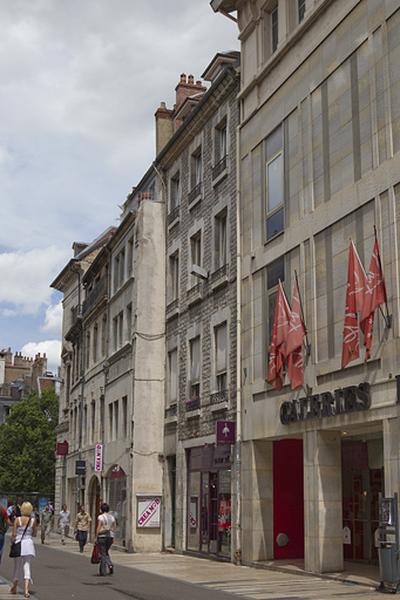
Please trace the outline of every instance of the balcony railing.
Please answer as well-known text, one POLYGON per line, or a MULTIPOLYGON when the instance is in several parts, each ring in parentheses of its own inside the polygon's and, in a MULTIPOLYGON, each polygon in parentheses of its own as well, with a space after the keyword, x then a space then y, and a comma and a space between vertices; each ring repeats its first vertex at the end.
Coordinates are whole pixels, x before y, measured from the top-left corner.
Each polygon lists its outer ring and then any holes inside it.
POLYGON ((202 188, 202 183, 200 182, 194 186, 191 190, 188 195, 188 199, 189 205, 193 202, 200 196, 201 196, 202 188))
POLYGON ((226 275, 227 275, 228 267, 228 266, 226 263, 220 267, 211 274, 211 278, 212 282, 213 282, 226 275))
POLYGON ((220 159, 214 166, 212 169, 212 177, 214 180, 226 169, 227 163, 227 159, 226 155, 220 159))
POLYGON ((177 415, 177 404, 171 404, 170 406, 165 409, 165 418, 178 416, 177 415))
POLYGON ((186 411, 192 411, 197 409, 200 408, 200 401, 199 384, 193 384, 191 385, 190 394, 190 399, 187 400, 186 405, 186 411))
POLYGON ((87 297, 83 302, 82 311, 83 317, 87 314, 93 309, 95 305, 99 304, 107 295, 107 280, 104 278, 99 281, 89 293, 87 297))
POLYGON ((213 405, 228 401, 228 397, 229 395, 228 390, 221 390, 219 391, 214 393, 210 395, 210 403, 213 405))
POLYGON ((81 328, 82 322, 82 310, 80 304, 71 309, 71 325, 69 329, 65 335, 65 339, 72 342, 79 336, 81 328))
POLYGON ((167 224, 169 225, 179 217, 180 207, 179 205, 172 209, 171 209, 167 216, 167 224))

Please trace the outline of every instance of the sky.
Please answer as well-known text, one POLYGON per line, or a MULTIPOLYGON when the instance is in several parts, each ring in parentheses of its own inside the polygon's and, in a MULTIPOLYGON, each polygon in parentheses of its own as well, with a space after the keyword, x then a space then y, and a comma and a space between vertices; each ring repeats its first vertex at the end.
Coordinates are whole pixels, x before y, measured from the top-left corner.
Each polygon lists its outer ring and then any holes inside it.
POLYGON ((237 31, 233 22, 212 11, 207 0, 67 0, 3 0, 0 4, 0 21, 2 25, 0 46, 0 348, 9 347, 28 355, 46 351, 50 370, 55 371, 59 363, 62 313, 60 294, 48 286, 72 255, 72 241, 90 241, 109 226, 118 224, 121 204, 155 158, 154 112, 162 100, 171 108, 174 101, 174 90, 181 72, 199 77, 216 52, 238 48, 237 31))

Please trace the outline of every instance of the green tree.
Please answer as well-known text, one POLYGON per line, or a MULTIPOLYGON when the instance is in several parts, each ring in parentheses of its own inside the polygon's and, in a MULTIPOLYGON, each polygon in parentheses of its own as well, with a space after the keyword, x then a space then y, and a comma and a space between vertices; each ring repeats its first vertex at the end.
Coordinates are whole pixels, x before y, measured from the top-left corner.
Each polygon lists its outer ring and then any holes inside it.
POLYGON ((0 490, 19 493, 36 491, 44 495, 50 495, 54 494, 55 470, 55 454, 56 434, 55 429, 58 422, 58 398, 54 391, 44 391, 41 397, 33 394, 13 407, 4 424, 0 425, 0 490))

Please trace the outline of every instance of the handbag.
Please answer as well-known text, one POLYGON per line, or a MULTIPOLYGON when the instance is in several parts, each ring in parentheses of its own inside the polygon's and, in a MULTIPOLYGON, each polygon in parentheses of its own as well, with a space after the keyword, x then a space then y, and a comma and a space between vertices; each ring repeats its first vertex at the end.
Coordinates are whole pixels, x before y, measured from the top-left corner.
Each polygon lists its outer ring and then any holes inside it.
POLYGON ((96 541, 93 546, 93 548, 91 558, 91 563, 94 564, 99 564, 101 559, 101 552, 100 547, 97 541, 96 541))
POLYGON ((14 558, 19 557, 21 556, 22 542, 23 539, 30 523, 31 522, 31 518, 29 518, 23 533, 19 542, 14 542, 12 543, 10 548, 9 557, 14 558))

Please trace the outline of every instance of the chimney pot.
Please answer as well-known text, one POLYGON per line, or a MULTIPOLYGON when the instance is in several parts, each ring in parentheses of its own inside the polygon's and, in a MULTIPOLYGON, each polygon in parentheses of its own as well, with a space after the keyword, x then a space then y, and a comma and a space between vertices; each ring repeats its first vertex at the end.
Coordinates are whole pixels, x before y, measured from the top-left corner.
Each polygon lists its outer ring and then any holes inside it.
POLYGON ((160 108, 165 109, 166 109, 166 102, 162 101, 161 103, 160 101, 160 108))
POLYGON ((186 83, 186 75, 185 73, 181 73, 180 78, 180 83, 186 83))
POLYGON ((188 84, 193 85, 194 85, 194 76, 191 74, 189 74, 188 79, 188 84))
POLYGON ((201 87, 202 87, 202 83, 201 80, 197 80, 196 82, 196 86, 201 87))

